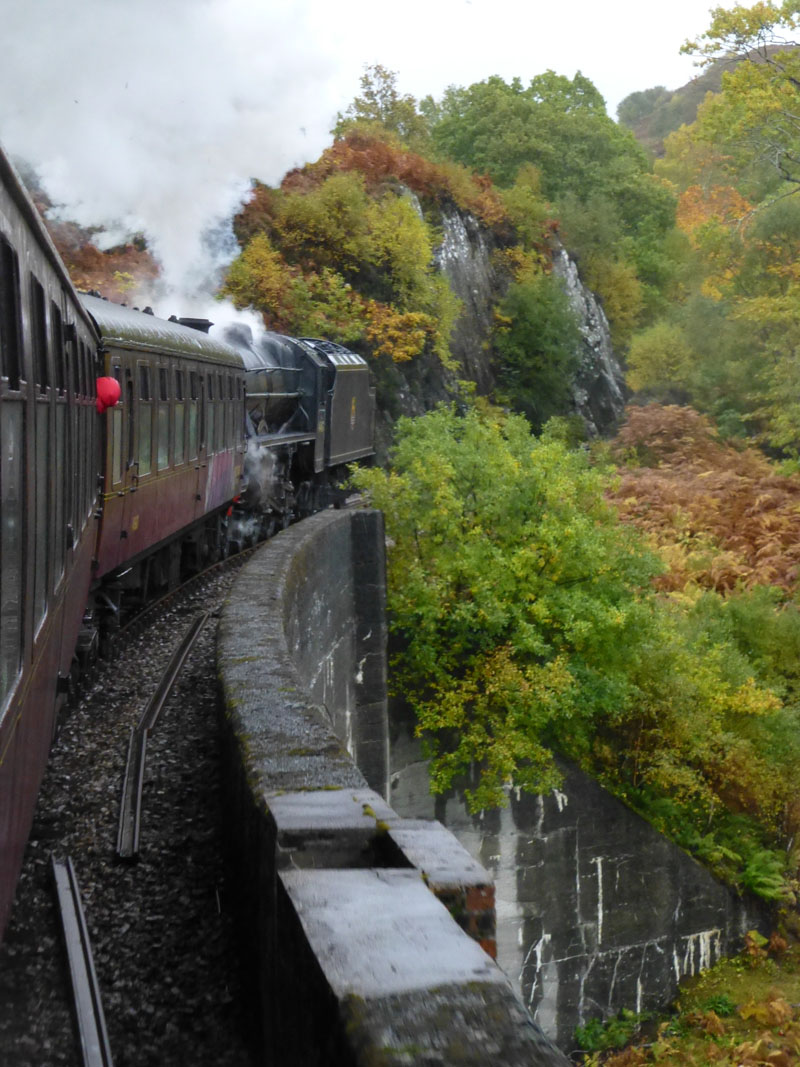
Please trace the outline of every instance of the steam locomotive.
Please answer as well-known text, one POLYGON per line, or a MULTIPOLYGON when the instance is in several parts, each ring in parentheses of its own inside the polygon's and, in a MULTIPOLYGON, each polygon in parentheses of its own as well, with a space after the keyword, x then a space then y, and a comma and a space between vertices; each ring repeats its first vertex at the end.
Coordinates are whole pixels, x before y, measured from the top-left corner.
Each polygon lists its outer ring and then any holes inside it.
POLYGON ((256 338, 237 325, 220 340, 208 333, 208 320, 165 319, 77 292, 10 162, 0 150, 0 939, 6 924, 59 711, 78 678, 131 609, 239 545, 255 541, 307 513, 337 501, 337 484, 348 464, 372 456, 375 399, 364 359, 331 342, 266 334, 256 338), (119 400, 105 410, 95 383, 110 381, 119 400))

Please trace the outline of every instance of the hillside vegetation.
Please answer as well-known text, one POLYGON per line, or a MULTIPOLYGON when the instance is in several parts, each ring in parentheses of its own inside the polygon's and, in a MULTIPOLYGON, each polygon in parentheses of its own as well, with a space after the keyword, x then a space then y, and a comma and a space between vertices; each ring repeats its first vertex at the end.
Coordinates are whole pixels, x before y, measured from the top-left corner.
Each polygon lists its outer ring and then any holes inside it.
MULTIPOLYGON (((403 415, 404 387, 415 375, 422 394, 433 365, 445 370, 451 401, 414 421, 400 419, 390 468, 356 476, 388 516, 395 687, 413 705, 434 755, 433 788, 443 789, 472 761, 486 768, 472 805, 502 804, 508 783, 537 791, 557 782, 553 752, 568 754, 732 884, 782 904, 795 900, 800 810, 794 792, 800 766, 798 560, 800 393, 800 52, 784 42, 798 26, 798 5, 788 2, 713 12, 707 34, 686 48, 710 64, 710 74, 678 99, 657 88, 627 99, 622 118, 635 129, 656 113, 673 125, 658 161, 627 127, 611 121, 596 87, 578 71, 572 78, 546 71, 525 82, 494 77, 420 101, 398 92, 396 74, 377 65, 364 71, 360 94, 335 123, 332 143, 318 160, 288 174, 276 189, 254 180, 251 198, 233 223, 241 251, 228 270, 221 294, 260 312, 266 327, 298 335, 322 335, 352 347, 372 361, 383 411, 403 415), (569 412, 566 384, 575 373, 578 330, 551 261, 562 241, 603 304, 633 398, 627 423, 610 445, 587 448, 569 412), (486 311, 485 361, 496 387, 489 398, 475 402, 454 356, 452 337, 462 307, 436 264, 448 211, 471 219, 489 251, 494 282, 486 311)), ((78 281, 93 284, 94 254, 78 246, 65 256, 78 281)), ((140 246, 105 260, 119 289, 140 246)))
POLYGON ((638 142, 647 148, 657 158, 664 156, 664 142, 667 136, 683 126, 692 124, 708 93, 717 93, 721 90, 723 73, 733 69, 738 59, 725 57, 697 74, 689 83, 671 92, 663 85, 632 93, 621 102, 617 109, 618 121, 632 131, 638 142))

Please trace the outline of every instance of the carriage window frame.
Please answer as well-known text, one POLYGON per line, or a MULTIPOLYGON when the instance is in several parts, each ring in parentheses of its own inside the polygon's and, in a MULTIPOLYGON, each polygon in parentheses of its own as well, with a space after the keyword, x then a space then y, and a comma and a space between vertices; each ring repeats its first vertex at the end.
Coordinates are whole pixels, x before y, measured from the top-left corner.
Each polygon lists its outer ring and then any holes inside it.
POLYGON ((130 368, 126 367, 124 377, 124 398, 127 409, 127 417, 125 421, 127 428, 127 446, 125 464, 128 470, 135 466, 135 412, 133 375, 130 368))
POLYGON ((22 335, 22 302, 18 253, 4 235, 0 233, 0 377, 6 381, 8 390, 12 392, 20 392, 20 382, 25 380, 23 360, 24 353, 22 335))
POLYGON ((215 451, 220 452, 225 450, 227 442, 226 439, 226 422, 227 402, 225 388, 225 382, 224 377, 220 371, 216 374, 217 384, 217 395, 219 399, 217 417, 216 428, 215 451))
POLYGON ((49 345, 46 295, 42 284, 34 273, 29 272, 30 311, 32 366, 34 382, 40 395, 46 394, 49 387, 48 349, 49 345))
POLYGON ((168 365, 160 364, 156 367, 157 389, 156 410, 155 414, 156 420, 156 470, 161 471, 167 469, 170 464, 170 451, 171 411, 169 385, 170 377, 168 365))
POLYGON ((204 407, 205 411, 204 428, 204 439, 203 444, 208 455, 215 451, 215 423, 216 407, 214 381, 214 372, 208 372, 202 376, 205 385, 204 394, 204 407))
POLYGON ((124 476, 123 463, 123 438, 125 421, 124 415, 126 400, 125 390, 123 386, 123 374, 121 364, 117 363, 111 366, 111 376, 120 384, 120 396, 118 402, 107 413, 111 419, 111 445, 110 468, 111 486, 121 485, 124 476))
POLYGON ((174 421, 173 448, 173 466, 179 466, 185 464, 187 451, 186 436, 187 421, 186 416, 186 392, 184 376, 184 371, 178 367, 173 367, 172 372, 174 397, 173 401, 174 421))
POLYGON ((187 454, 187 461, 194 461, 198 459, 201 451, 200 443, 201 409, 200 398, 201 388, 200 384, 201 376, 197 370, 189 370, 188 427, 187 454))
POLYGON ((153 408, 152 367, 149 361, 137 360, 137 414, 136 418, 138 433, 136 456, 137 476, 141 478, 149 476, 152 472, 153 460, 153 408))

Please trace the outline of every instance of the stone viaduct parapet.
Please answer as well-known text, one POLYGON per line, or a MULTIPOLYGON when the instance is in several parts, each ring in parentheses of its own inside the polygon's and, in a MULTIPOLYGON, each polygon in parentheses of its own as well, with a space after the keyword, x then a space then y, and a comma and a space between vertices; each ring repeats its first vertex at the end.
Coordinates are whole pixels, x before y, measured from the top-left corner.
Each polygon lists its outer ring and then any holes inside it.
POLYGON ((228 832, 262 1062, 283 1067, 398 1067, 411 1064, 510 1067, 566 1067, 568 1062, 535 1025, 494 961, 494 889, 489 875, 439 823, 401 818, 387 805, 388 735, 386 708, 383 523, 378 511, 324 512, 274 538, 242 569, 220 618, 218 651, 228 832))

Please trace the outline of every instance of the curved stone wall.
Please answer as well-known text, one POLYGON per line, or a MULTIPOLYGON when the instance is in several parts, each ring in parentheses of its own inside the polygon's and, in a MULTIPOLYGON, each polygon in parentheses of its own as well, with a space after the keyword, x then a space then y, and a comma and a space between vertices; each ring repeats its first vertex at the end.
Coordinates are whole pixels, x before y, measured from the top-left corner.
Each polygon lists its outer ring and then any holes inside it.
POLYGON ((228 837, 261 1062, 291 1067, 410 1064, 566 1067, 568 1062, 534 1025, 504 974, 493 964, 494 889, 488 874, 438 822, 401 819, 386 803, 388 756, 385 681, 383 526, 379 512, 329 510, 274 537, 242 570, 220 617, 218 650, 228 837))

